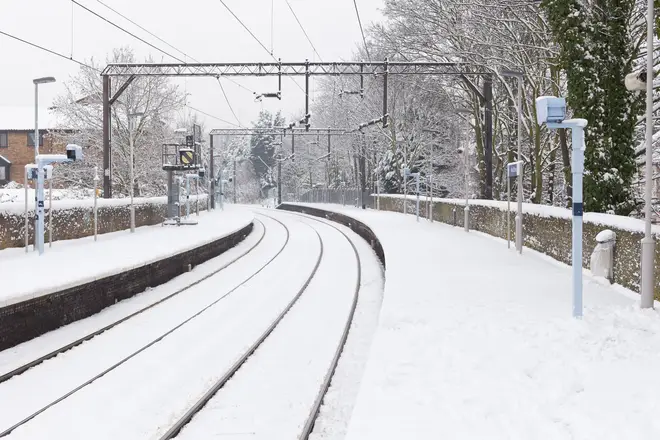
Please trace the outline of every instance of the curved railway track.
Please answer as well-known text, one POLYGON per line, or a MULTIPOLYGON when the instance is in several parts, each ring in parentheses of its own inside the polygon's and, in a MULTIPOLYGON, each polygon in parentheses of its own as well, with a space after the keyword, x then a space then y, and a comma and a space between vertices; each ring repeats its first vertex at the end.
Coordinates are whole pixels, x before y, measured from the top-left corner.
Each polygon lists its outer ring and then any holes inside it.
MULTIPOLYGON (((159 300, 147 306, 125 316, 101 328, 56 349, 48 353, 9 371, 0 376, 0 384, 21 374, 28 370, 73 348, 149 310, 186 291, 217 274, 223 270, 229 267, 254 250, 263 240, 266 233, 266 227, 260 220, 256 219, 262 226, 262 233, 257 242, 244 252, 212 272, 201 277, 159 300)), ((286 228, 281 222, 273 219, 281 225, 286 228)))
MULTIPOLYGON (((297 438, 301 440, 307 440, 312 432, 322 404, 330 385, 348 338, 358 301, 361 282, 361 260, 357 248, 349 236, 336 226, 330 223, 316 218, 295 213, 287 212, 286 215, 300 217, 320 223, 337 231, 347 240, 351 247, 355 256, 357 268, 357 274, 349 312, 346 318, 341 335, 333 356, 314 400, 304 421, 302 429, 297 438)), ((248 349, 240 357, 192 406, 181 418, 179 418, 158 440, 169 440, 175 438, 188 423, 214 398, 256 351, 291 310, 308 286, 319 267, 323 253, 323 241, 316 231, 320 241, 322 250, 313 272, 303 287, 282 312, 248 349)))
MULTIPOLYGON (((280 256, 289 243, 290 235, 289 228, 282 222, 270 216, 264 215, 281 225, 286 233, 285 241, 275 254, 249 276, 222 295, 192 315, 148 343, 76 387, 9 427, 0 430, 0 437, 8 436, 15 430, 29 422, 33 419, 104 376, 164 339, 171 334, 208 310, 247 283, 261 272, 280 256)), ((29 363, 4 375, 6 381, 49 359, 99 335, 104 332, 144 312, 190 288, 212 278, 222 270, 239 260, 257 247, 265 235, 266 229, 264 224, 264 232, 255 245, 225 265, 209 274, 198 279, 172 294, 103 328, 29 363)))

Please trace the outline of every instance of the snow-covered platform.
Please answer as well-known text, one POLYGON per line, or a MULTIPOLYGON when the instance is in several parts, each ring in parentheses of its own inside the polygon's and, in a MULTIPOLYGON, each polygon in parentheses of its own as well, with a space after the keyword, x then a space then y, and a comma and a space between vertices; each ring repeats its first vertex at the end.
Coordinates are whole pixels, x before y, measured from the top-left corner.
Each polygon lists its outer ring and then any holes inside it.
POLYGON ((654 377, 660 369, 660 314, 654 310, 639 311, 637 294, 584 274, 584 319, 571 318, 571 268, 525 248, 522 256, 506 246, 506 242, 486 235, 420 219, 418 224, 411 215, 318 204, 312 206, 349 215, 367 224, 381 240, 387 264, 384 298, 379 323, 348 430, 347 440, 428 439, 633 439, 660 439, 660 383, 654 377))
POLYGON ((200 220, 197 225, 181 227, 156 225, 137 228, 135 233, 131 234, 129 230, 99 235, 96 243, 93 237, 54 242, 51 249, 46 243, 45 254, 40 256, 30 248, 27 254, 24 248, 11 248, 0 251, 0 279, 2 283, 0 290, 0 308, 110 276, 185 252, 230 235, 249 225, 254 219, 253 213, 244 209, 228 206, 224 211, 202 212, 198 217, 193 214, 191 218, 200 220))

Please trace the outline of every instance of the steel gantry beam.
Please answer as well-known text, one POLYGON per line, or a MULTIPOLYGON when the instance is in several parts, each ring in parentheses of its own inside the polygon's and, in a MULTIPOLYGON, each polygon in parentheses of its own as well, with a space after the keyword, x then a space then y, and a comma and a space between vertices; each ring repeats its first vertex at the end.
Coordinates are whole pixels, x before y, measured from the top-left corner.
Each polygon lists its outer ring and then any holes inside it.
MULTIPOLYGON (((457 75, 465 79, 467 75, 483 75, 487 76, 486 87, 492 87, 491 71, 485 67, 468 63, 436 62, 408 62, 390 61, 386 60, 375 62, 305 62, 227 63, 112 63, 107 65, 101 74, 103 79, 103 132, 104 198, 112 198, 111 106, 136 78, 142 76, 207 76, 219 78, 220 76, 253 77, 278 76, 281 84, 281 76, 305 76, 305 115, 300 123, 305 125, 305 132, 312 134, 317 133, 310 128, 309 97, 309 78, 313 76, 327 76, 360 75, 361 95, 364 87, 364 76, 369 75, 383 79, 383 113, 381 117, 359 126, 358 130, 380 122, 383 128, 388 127, 388 76, 393 75, 457 75), (113 96, 111 92, 111 77, 128 77, 113 96)), ((492 127, 486 130, 486 163, 491 160, 488 146, 492 144, 492 127)), ((493 119, 489 119, 492 103, 486 102, 486 124, 493 119)), ((487 165, 487 188, 492 187, 492 173, 487 165)), ((295 135, 304 133, 289 126, 288 130, 295 135)), ((492 101, 492 92, 485 91, 486 101, 492 101)), ((326 129, 319 129, 321 133, 338 134, 326 129)), ((280 134, 287 135, 285 131, 277 131, 271 134, 280 134)), ((277 96, 281 98, 281 85, 277 96)), ((348 130, 340 135, 351 134, 348 130)), ((292 150, 296 148, 292 139, 292 150)))
POLYGON ((425 62, 409 62, 384 61, 380 62, 276 62, 254 63, 112 63, 107 65, 101 76, 210 76, 214 77, 223 76, 329 76, 354 75, 384 75, 386 70, 388 75, 482 75, 490 72, 482 67, 467 63, 425 62))
POLYGON ((352 134, 349 129, 327 128, 311 128, 308 130, 301 128, 274 127, 272 128, 219 128, 210 130, 210 135, 249 136, 254 134, 267 135, 280 135, 287 136, 287 134, 293 134, 297 136, 302 135, 312 135, 316 136, 320 134, 326 134, 330 136, 347 135, 352 134))

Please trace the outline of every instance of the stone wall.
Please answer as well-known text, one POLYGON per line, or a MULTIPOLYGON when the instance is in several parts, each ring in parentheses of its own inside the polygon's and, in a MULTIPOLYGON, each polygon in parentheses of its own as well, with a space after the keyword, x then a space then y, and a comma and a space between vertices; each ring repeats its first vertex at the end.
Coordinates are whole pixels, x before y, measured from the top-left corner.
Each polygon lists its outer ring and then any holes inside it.
POLYGON ((253 229, 253 222, 239 231, 196 248, 134 269, 29 300, 0 308, 0 351, 9 348, 75 321, 92 315, 111 305, 145 291, 146 287, 154 287, 164 283, 200 264, 223 253, 245 239, 253 229))
MULTIPOLYGON (((632 231, 601 223, 593 222, 585 219, 583 229, 583 268, 589 268, 590 256, 597 243, 595 237, 601 230, 610 229, 617 235, 614 259, 614 282, 639 293, 641 242, 643 232, 632 231)), ((529 213, 523 213, 523 232, 524 246, 546 254, 561 262, 571 264, 572 223, 570 219, 529 213)), ((470 229, 480 231, 506 240, 506 212, 496 207, 470 204, 470 229)), ((433 207, 433 219, 447 224, 464 227, 464 204, 435 201, 433 207)), ((403 198, 381 196, 380 205, 382 210, 403 212, 403 198)), ((655 271, 655 297, 660 300, 660 246, 656 246, 655 271)), ((510 223, 512 248, 515 242, 515 212, 512 212, 510 223)), ((415 214, 415 200, 411 198, 407 200, 407 212, 415 214)), ((420 216, 427 212, 426 202, 420 198, 420 216)), ((512 210, 517 209, 512 203, 512 210)))
MULTIPOLYGON (((53 209, 53 241, 74 239, 94 235, 94 218, 92 206, 72 206, 65 209, 53 209)), ((124 199, 120 205, 111 199, 114 205, 102 206, 107 202, 99 198, 98 217, 98 233, 100 234, 130 229, 130 207, 124 199)), ((3 210, 0 204, 0 249, 24 246, 24 230, 25 226, 24 214, 15 210, 3 210)), ((139 203, 135 204, 136 227, 154 225, 164 221, 166 214, 166 203, 164 197, 151 199, 146 203, 139 203)), ((29 214, 28 226, 30 243, 34 243, 34 209, 29 214)), ((199 197, 199 211, 205 210, 207 206, 206 198, 199 197)), ((48 223, 49 219, 47 215, 45 227, 45 239, 48 243, 48 223)), ((191 201, 191 211, 194 216, 195 204, 191 201)), ((185 215, 185 204, 180 209, 185 215)), ((87 205, 89 201, 85 201, 87 205)))

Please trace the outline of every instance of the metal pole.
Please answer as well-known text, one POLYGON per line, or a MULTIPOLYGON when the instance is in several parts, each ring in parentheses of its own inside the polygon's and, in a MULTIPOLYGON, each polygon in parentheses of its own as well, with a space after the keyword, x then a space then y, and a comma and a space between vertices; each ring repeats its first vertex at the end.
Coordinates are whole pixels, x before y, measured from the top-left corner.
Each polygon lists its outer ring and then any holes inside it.
POLYGON ((516 248, 520 254, 522 253, 523 245, 523 232, 522 228, 523 214, 522 210, 523 198, 523 177, 522 150, 521 144, 522 134, 522 84, 523 80, 522 76, 517 76, 518 86, 518 112, 517 135, 518 150, 517 159, 519 161, 517 181, 518 185, 517 202, 517 214, 515 218, 515 224, 516 248))
POLYGON ((430 195, 429 200, 430 200, 429 211, 429 219, 432 223, 433 221, 433 185, 434 159, 433 155, 434 151, 433 146, 431 143, 430 154, 430 161, 429 184, 429 191, 430 195))
POLYGON ((652 146, 653 128, 653 82, 655 77, 654 68, 654 14, 654 0, 648 0, 647 5, 647 63, 646 70, 647 74, 646 85, 646 151, 645 174, 645 235, 641 243, 642 250, 641 269, 641 296, 640 307, 645 308, 652 308, 654 304, 654 268, 655 242, 652 235, 651 220, 652 214, 653 150, 652 146))
POLYGON ((278 205, 282 203, 282 182, 281 178, 282 164, 281 159, 282 158, 278 159, 278 178, 277 199, 277 203, 278 205))
POLYGON ((419 180, 420 176, 419 172, 417 173, 416 174, 416 194, 417 192, 416 201, 416 221, 419 222, 419 211, 420 201, 419 180))
POLYGON ((29 188, 28 173, 28 169, 26 165, 24 173, 25 183, 25 252, 28 253, 29 247, 29 227, 28 206, 28 196, 29 188))
POLYGON ((190 210, 190 177, 187 175, 185 176, 186 180, 186 220, 189 216, 190 210))
POLYGON ((94 241, 97 241, 98 229, 98 208, 97 201, 98 197, 97 192, 99 178, 98 175, 98 167, 94 167, 94 174, 95 172, 94 181, 94 241))
POLYGON ((196 188, 196 216, 199 216, 199 178, 197 178, 196 180, 195 178, 196 188))
POLYGON ((405 171, 404 174, 403 184, 404 188, 404 208, 403 213, 406 214, 407 214, 407 175, 405 171))
POLYGON ((216 202, 215 199, 215 178, 214 180, 215 175, 214 166, 215 168, 214 159, 214 135, 209 135, 210 157, 210 168, 209 173, 210 187, 209 191, 210 197, 210 208, 215 209, 216 202))
POLYGON ((133 119, 131 113, 128 116, 129 139, 130 157, 130 162, 129 166, 130 172, 130 229, 131 233, 135 233, 135 220, 134 197, 134 152, 133 129, 133 119))
POLYGON ((507 177, 506 175, 507 183, 507 216, 506 220, 507 236, 507 248, 510 248, 510 240, 511 242, 510 233, 510 204, 511 198, 510 183, 511 179, 509 175, 508 169, 508 165, 507 168, 507 177))
POLYGON ((464 219, 464 228, 466 232, 469 232, 469 222, 470 218, 469 213, 470 213, 469 198, 469 184, 468 155, 468 150, 467 145, 464 150, 464 163, 465 185, 465 196, 464 219))
MULTIPOLYGON (((34 151, 35 164, 38 164, 36 159, 39 153, 39 149, 38 122, 38 83, 35 83, 35 128, 33 137, 34 151)), ((38 218, 36 217, 37 209, 37 204, 36 191, 37 187, 35 185, 35 212, 34 227, 35 233, 34 250, 37 251, 38 249, 38 245, 36 233, 38 226, 38 218)))
POLYGON ((111 173, 111 144, 110 140, 111 118, 110 90, 111 86, 111 80, 109 76, 103 76, 103 82, 102 95, 103 103, 102 108, 103 126, 103 198, 112 198, 111 173))
POLYGON ((220 206, 223 211, 224 209, 224 170, 220 170, 220 206))
POLYGON ((493 153, 492 149, 493 141, 493 130, 492 107, 493 103, 492 82, 492 75, 486 74, 484 80, 484 89, 485 105, 484 110, 485 116, 485 129, 486 131, 484 153, 486 179, 485 186, 485 199, 492 199, 493 176, 492 165, 493 153))
POLYGON ((49 229, 49 248, 52 248, 53 230, 53 220, 52 197, 52 193, 53 189, 52 185, 52 175, 49 181, 49 208, 48 213, 49 223, 48 221, 49 229))
POLYGON ((37 196, 36 200, 37 204, 37 222, 36 239, 39 255, 42 255, 44 251, 44 237, 45 233, 44 228, 44 217, 45 213, 44 202, 44 170, 43 165, 40 160, 37 160, 38 173, 37 186, 37 196))
POLYGON ((579 319, 582 315, 582 240, 583 218, 583 195, 582 193, 584 161, 584 126, 574 126, 572 129, 572 143, 573 147, 572 154, 573 197, 572 247, 573 296, 573 316, 579 319))
POLYGON ((377 196, 377 210, 380 210, 380 178, 377 178, 376 182, 377 196))
POLYGON ((233 171, 233 187, 234 191, 233 196, 233 203, 236 204, 237 202, 237 188, 236 169, 236 161, 234 158, 233 166, 234 164, 233 171))

